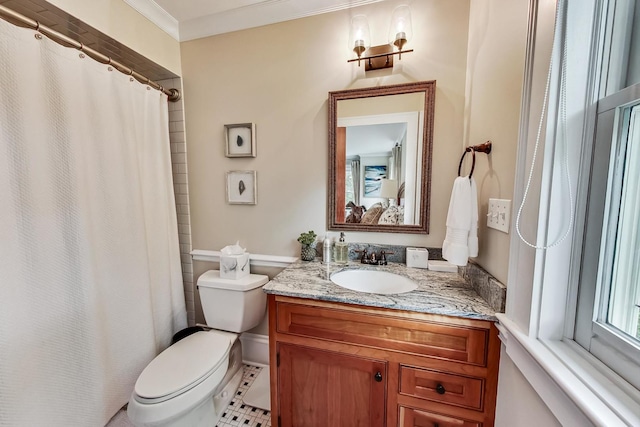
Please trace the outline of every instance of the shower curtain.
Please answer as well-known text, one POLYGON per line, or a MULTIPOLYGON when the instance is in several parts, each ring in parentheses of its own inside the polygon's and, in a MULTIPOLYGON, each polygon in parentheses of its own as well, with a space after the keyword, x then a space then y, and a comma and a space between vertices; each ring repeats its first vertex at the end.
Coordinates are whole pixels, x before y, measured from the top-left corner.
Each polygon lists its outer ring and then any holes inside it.
POLYGON ((0 21, 0 252, 0 426, 102 426, 128 400, 138 374, 155 355, 169 344, 173 332, 186 326, 186 319, 171 171, 166 96, 71 49, 65 48, 46 38, 36 39, 35 32, 0 21))
POLYGON ((356 206, 360 206, 360 199, 361 189, 360 183, 361 179, 360 172, 360 159, 355 159, 350 162, 353 186, 354 196, 354 201, 353 201, 356 206))

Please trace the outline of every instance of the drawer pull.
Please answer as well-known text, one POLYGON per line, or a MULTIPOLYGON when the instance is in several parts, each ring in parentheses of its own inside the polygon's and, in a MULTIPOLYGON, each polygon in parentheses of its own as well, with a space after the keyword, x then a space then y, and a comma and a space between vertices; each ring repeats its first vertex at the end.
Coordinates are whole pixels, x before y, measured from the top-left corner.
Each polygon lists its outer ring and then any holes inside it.
POLYGON ((441 395, 445 394, 446 390, 444 386, 441 384, 437 384, 436 388, 435 389, 437 393, 441 395))
POLYGON ((377 372, 374 377, 375 381, 377 382, 381 382, 382 380, 382 374, 379 372, 377 372))

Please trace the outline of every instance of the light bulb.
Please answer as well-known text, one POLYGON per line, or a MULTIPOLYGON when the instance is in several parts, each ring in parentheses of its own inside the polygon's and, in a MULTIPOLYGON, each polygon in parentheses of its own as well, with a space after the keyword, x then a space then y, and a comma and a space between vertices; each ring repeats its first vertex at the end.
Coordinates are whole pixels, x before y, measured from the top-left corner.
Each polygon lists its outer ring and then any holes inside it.
POLYGON ((351 21, 351 29, 349 41, 349 49, 356 53, 359 59, 365 50, 369 47, 370 37, 368 21, 365 15, 355 15, 351 21))
POLYGON ((412 31, 411 14, 409 6, 405 5, 400 5, 393 10, 389 32, 389 42, 397 47, 401 51, 405 43, 412 38, 412 31))

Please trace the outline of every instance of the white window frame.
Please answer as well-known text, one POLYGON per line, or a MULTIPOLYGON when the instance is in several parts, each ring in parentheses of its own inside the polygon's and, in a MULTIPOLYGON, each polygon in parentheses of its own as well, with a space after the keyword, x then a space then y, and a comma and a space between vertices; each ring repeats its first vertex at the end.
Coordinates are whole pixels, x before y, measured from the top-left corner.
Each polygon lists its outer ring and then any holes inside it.
POLYGON ((604 202, 604 213, 589 214, 589 219, 595 219, 594 223, 587 227, 586 234, 598 235, 598 230, 602 232, 599 245, 594 245, 593 239, 585 236, 584 240, 594 246, 585 249, 582 259, 582 265, 597 265, 597 277, 590 270, 588 278, 582 276, 580 285, 584 295, 578 305, 578 310, 575 335, 568 335, 619 374, 640 390, 640 350, 638 343, 614 327, 608 324, 607 317, 610 298, 612 262, 615 251, 616 235, 620 203, 622 180, 627 149, 627 132, 624 123, 629 121, 630 106, 640 105, 640 83, 600 100, 598 110, 598 128, 605 128, 596 135, 596 150, 603 152, 610 151, 608 156, 595 154, 591 181, 607 182, 605 194, 602 193, 602 182, 597 192, 602 194, 593 194, 590 200, 595 199, 594 205, 601 206, 604 202))
MULTIPOLYGON (((563 426, 608 426, 640 425, 640 393, 601 362, 573 341, 580 269, 580 262, 576 262, 575 248, 581 248, 584 240, 584 225, 589 182, 574 160, 571 166, 573 180, 571 184, 576 188, 576 223, 568 239, 552 250, 537 251, 526 246, 512 233, 506 313, 498 315, 505 351, 563 426)), ((594 59, 590 56, 591 47, 605 43, 600 12, 593 13, 601 6, 606 6, 607 0, 585 0, 569 2, 569 19, 572 30, 568 35, 571 75, 567 111, 570 158, 592 158, 592 145, 583 143, 595 134, 595 101, 599 98, 601 73, 611 74, 616 71, 603 66, 602 57, 594 59), (590 44, 585 43, 585 34, 594 35, 590 44)), ((521 121, 514 198, 514 206, 519 206, 523 196, 526 179, 531 164, 538 123, 542 108, 542 99, 550 51, 556 1, 531 0, 521 121)), ((562 162, 558 161, 560 151, 554 142, 557 130, 557 120, 548 120, 543 138, 544 154, 543 165, 537 173, 543 177, 533 183, 527 208, 523 210, 521 228, 525 236, 534 236, 538 245, 547 244, 557 239, 567 227, 567 189, 562 186, 562 162)), ((552 77, 548 117, 558 117, 560 71, 555 67, 552 77)), ((555 57, 555 65, 561 58, 555 57)))

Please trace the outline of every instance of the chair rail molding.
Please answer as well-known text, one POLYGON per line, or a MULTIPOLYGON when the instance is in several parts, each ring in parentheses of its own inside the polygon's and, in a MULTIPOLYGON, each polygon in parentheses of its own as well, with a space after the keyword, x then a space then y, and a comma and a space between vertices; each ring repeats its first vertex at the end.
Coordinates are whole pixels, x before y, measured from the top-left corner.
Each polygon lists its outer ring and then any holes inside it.
MULTIPOLYGON (((287 267, 299 259, 296 257, 256 254, 250 254, 249 260, 251 266, 278 267, 286 268, 287 267)), ((220 261, 221 252, 219 251, 194 249, 191 252, 192 259, 197 261, 216 262, 220 261)))

